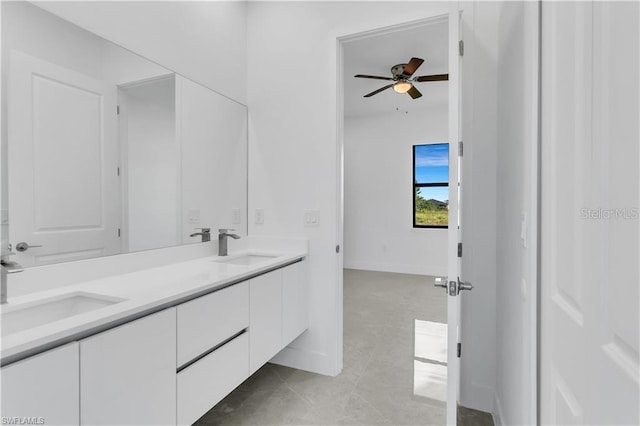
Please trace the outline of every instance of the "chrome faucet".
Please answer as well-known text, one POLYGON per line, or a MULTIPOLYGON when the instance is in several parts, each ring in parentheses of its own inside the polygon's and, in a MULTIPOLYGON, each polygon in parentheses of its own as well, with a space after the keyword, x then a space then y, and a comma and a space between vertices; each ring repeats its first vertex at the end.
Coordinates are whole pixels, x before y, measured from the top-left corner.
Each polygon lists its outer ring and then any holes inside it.
POLYGON ((211 239, 211 229, 209 228, 195 228, 201 230, 201 232, 191 234, 190 237, 194 237, 199 235, 202 237, 201 242, 209 242, 211 239))
POLYGON ((240 239, 239 235, 227 233, 230 231, 234 231, 234 229, 219 229, 218 242, 218 256, 227 256, 228 254, 227 237, 230 237, 234 239, 240 239))
POLYGON ((19 273, 23 271, 23 267, 15 261, 11 261, 7 259, 0 259, 0 304, 7 304, 7 274, 19 273))

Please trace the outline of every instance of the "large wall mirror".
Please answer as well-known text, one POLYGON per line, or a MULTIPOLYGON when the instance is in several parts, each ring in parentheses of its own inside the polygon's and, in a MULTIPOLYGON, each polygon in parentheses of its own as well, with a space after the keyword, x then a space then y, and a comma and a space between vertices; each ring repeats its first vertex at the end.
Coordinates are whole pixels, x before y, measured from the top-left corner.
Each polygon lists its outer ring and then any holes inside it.
POLYGON ((242 105, 68 22, 27 2, 2 2, 2 121, 2 192, 3 254, 7 254, 9 243, 14 253, 11 258, 26 267, 199 242, 200 236, 190 237, 199 228, 211 228, 214 236, 218 228, 232 228, 242 235, 247 233, 247 107, 242 105))

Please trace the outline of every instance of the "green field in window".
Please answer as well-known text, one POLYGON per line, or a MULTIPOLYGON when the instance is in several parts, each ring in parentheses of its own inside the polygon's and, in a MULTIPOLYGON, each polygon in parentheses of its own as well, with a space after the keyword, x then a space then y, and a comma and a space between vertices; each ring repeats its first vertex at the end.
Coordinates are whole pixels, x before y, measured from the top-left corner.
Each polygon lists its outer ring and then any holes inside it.
POLYGON ((417 226, 448 226, 448 210, 444 209, 431 210, 425 209, 416 209, 416 219, 415 221, 417 226))

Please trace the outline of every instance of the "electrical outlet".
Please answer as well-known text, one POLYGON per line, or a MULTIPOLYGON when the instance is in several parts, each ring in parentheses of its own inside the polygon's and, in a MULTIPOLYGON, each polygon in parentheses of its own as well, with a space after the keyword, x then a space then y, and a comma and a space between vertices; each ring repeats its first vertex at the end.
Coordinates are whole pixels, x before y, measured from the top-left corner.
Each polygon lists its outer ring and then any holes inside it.
POLYGON ((259 224, 260 225, 264 224, 264 209, 256 209, 255 212, 255 224, 259 224))
POLYGON ((232 210, 232 223, 235 224, 240 224, 241 222, 241 210, 237 208, 233 209, 232 210))
POLYGON ((189 210, 187 215, 189 224, 200 224, 200 210, 196 209, 191 209, 193 210, 189 210))
POLYGON ((304 226, 307 227, 317 227, 319 226, 320 216, 320 211, 318 210, 305 210, 304 215, 304 226))

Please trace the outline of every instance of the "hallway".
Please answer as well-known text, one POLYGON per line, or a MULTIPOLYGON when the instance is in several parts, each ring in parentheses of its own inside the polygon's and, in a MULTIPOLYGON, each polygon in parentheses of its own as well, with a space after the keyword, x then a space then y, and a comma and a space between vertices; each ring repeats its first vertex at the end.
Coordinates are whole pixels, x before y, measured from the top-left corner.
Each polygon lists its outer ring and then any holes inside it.
MULTIPOLYGON (((428 356, 441 359, 442 354, 420 343, 430 340, 428 325, 438 326, 446 321, 446 293, 432 285, 433 277, 352 270, 344 270, 344 369, 338 377, 329 377, 271 364, 266 365, 200 419, 196 425, 266 425, 299 424, 424 425, 445 424, 445 404, 440 400, 420 396, 425 394, 435 396, 442 393, 442 382, 438 373, 444 367, 440 361, 427 361, 428 356)), ((461 408, 459 415, 459 424, 494 425, 490 415, 461 408)), ((431 342, 437 342, 439 337, 431 335, 431 342)))

